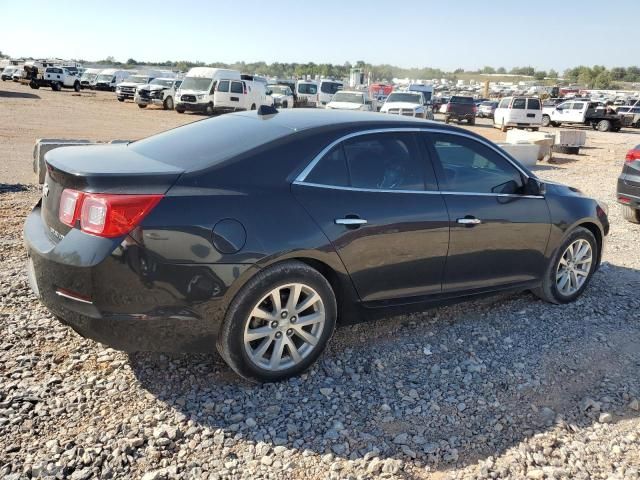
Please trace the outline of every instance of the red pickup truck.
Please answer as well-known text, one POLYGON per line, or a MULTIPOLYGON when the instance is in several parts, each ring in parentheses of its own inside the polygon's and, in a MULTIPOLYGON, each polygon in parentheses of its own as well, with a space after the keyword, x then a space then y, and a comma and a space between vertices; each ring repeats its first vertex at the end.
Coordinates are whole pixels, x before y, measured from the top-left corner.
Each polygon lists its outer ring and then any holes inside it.
POLYGON ((473 97, 463 96, 452 96, 444 109, 445 123, 448 123, 452 120, 456 120, 459 122, 462 120, 467 120, 468 124, 473 125, 475 124, 476 109, 473 97))

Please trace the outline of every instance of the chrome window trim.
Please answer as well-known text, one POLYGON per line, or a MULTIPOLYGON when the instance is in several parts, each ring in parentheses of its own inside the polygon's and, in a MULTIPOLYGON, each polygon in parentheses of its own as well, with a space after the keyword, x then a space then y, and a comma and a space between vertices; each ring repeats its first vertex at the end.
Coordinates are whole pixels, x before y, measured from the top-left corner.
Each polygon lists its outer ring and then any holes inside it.
POLYGON ((501 150, 487 141, 462 132, 436 128, 420 127, 405 127, 391 128, 387 128, 364 130, 348 134, 332 142, 319 153, 313 159, 296 178, 294 182, 299 184, 304 181, 316 165, 333 147, 342 142, 351 138, 365 135, 383 133, 403 133, 412 132, 439 133, 458 136, 474 140, 491 149, 503 158, 523 175, 527 179, 532 178, 529 174, 516 164, 501 150))
POLYGON ((403 190, 381 189, 375 189, 354 187, 336 186, 294 180, 293 185, 308 186, 308 187, 321 188, 336 190, 373 193, 385 193, 408 194, 446 195, 479 196, 494 197, 523 198, 544 199, 544 196, 538 195, 503 194, 493 193, 484 193, 464 192, 446 191, 424 190, 403 190))

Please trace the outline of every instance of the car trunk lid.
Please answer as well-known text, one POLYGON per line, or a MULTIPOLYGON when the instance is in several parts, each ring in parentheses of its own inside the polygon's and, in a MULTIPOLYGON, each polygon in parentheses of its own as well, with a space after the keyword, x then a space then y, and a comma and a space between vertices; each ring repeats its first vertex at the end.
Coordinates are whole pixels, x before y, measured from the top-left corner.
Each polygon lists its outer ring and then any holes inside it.
POLYGON ((60 199, 64 190, 69 189, 89 193, 124 194, 164 194, 175 182, 183 172, 181 168, 160 162, 135 152, 126 145, 91 145, 56 148, 45 155, 47 170, 45 182, 43 186, 42 211, 43 220, 49 229, 53 240, 60 241, 71 228, 59 220, 60 199))

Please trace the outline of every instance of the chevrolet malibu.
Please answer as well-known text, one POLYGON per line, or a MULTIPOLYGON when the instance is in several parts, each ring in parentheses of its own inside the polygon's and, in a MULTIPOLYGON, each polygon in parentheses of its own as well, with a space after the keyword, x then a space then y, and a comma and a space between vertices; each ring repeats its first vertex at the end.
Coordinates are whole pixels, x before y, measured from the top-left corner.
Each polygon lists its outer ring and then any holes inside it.
POLYGON ((31 288, 51 312, 80 334, 119 349, 194 352, 217 350, 236 373, 254 381, 276 381, 305 371, 324 350, 338 322, 424 309, 430 306, 503 291, 531 291, 548 302, 564 305, 582 294, 599 265, 609 225, 605 206, 564 185, 544 182, 502 150, 479 135, 457 128, 408 117, 358 112, 296 110, 266 111, 236 113, 200 121, 125 145, 79 146, 54 149, 46 155, 47 172, 41 200, 26 219, 24 230, 31 288))

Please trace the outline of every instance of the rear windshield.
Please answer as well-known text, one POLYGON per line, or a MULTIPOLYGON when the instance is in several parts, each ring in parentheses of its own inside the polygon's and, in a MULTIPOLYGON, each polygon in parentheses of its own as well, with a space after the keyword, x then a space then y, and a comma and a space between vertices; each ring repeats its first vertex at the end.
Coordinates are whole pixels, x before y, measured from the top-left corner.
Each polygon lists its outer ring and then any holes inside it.
POLYGON ((461 104, 474 104, 474 101, 472 97, 454 96, 450 99, 449 103, 461 104))
POLYGON ((255 148, 261 145, 285 136, 291 133, 291 129, 276 125, 269 125, 255 118, 234 114, 229 114, 196 122, 164 132, 130 144, 130 148, 137 153, 155 160, 189 171, 198 170, 219 164, 228 159, 255 148))
POLYGON ((302 83, 298 85, 298 93, 305 94, 316 94, 317 92, 317 85, 308 83, 302 83))
POLYGON ((527 108, 530 109, 538 110, 541 108, 539 99, 535 98, 529 98, 528 101, 527 108))

